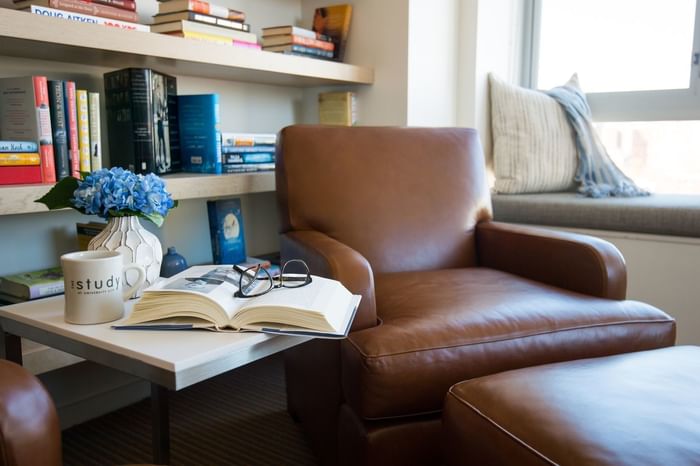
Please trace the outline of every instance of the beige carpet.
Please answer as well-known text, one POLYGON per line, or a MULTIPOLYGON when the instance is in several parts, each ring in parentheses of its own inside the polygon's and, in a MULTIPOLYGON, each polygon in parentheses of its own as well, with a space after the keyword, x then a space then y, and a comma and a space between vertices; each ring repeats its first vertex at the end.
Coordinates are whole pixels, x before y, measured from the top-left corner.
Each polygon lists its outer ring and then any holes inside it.
MULTIPOLYGON (((286 411, 282 357, 277 355, 171 394, 170 414, 171 426, 171 465, 291 465, 314 465, 315 461, 298 426, 294 423, 286 411)), ((132 463, 147 463, 151 461, 151 428, 149 399, 63 431, 63 462, 68 466, 113 465, 132 463)))

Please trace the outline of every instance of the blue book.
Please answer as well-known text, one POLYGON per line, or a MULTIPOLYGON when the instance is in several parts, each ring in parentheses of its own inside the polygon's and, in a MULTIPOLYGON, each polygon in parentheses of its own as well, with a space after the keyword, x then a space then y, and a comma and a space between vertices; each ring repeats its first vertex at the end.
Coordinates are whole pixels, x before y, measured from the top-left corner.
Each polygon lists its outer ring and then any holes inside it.
POLYGON ((224 164, 256 163, 268 163, 275 162, 275 152, 253 152, 251 153, 245 152, 243 153, 227 153, 223 154, 224 164))
POLYGON ((23 152, 27 153, 32 152, 38 152, 39 148, 37 142, 33 141, 8 141, 0 140, 0 152, 18 153, 23 152))
POLYGON ((257 144, 249 146, 233 145, 227 145, 224 140, 224 144, 222 146, 222 153, 233 153, 256 152, 275 152, 276 146, 268 144, 257 144))
POLYGON ((65 103, 63 82, 59 80, 47 80, 49 95, 49 104, 54 150, 54 159, 56 174, 56 179, 60 180, 71 175, 68 140, 68 129, 66 120, 64 107, 65 103))
POLYGON ((178 114, 180 133, 180 149, 182 160, 182 170, 187 172, 222 174, 222 159, 219 98, 218 94, 202 94, 200 95, 186 95, 178 96, 178 114))
POLYGON ((236 264, 246 260, 246 256, 241 203, 239 198, 226 199, 207 201, 207 205, 213 257, 214 264, 236 264))

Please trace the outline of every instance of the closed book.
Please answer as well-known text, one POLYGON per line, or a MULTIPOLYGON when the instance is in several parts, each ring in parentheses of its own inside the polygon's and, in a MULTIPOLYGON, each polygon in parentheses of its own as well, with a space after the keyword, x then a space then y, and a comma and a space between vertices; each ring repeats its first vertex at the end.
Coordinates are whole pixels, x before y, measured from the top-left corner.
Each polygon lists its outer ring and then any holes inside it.
POLYGON ((356 124, 356 101, 355 94, 351 92, 326 92, 319 94, 319 120, 320 124, 327 125, 352 126, 356 124))
POLYGON ((163 33, 176 32, 191 32, 214 35, 221 36, 241 41, 253 43, 257 43, 257 35, 252 33, 233 29, 215 25, 198 22, 185 20, 172 21, 172 22, 151 25, 151 32, 163 33))
POLYGON ((275 163, 275 156, 274 152, 244 152, 242 153, 231 152, 223 154, 223 164, 240 164, 263 163, 275 163))
POLYGON ((0 166, 0 185, 31 184, 43 183, 43 171, 41 165, 22 165, 20 166, 0 166))
POLYGON ((291 44, 292 45, 268 46, 264 46, 263 50, 271 52, 283 53, 304 56, 315 58, 324 58, 329 59, 333 58, 333 52, 316 48, 304 46, 303 45, 291 44))
POLYGON ((330 51, 334 51, 334 45, 332 42, 309 38, 307 37, 289 34, 291 35, 281 35, 265 37, 262 38, 262 46, 265 47, 280 45, 285 45, 296 44, 320 49, 330 51))
POLYGON ((228 8, 224 6, 201 0, 171 0, 158 3, 158 14, 162 14, 185 11, 190 11, 205 14, 222 18, 241 22, 245 22, 246 16, 244 12, 228 8))
POLYGON ((54 267, 36 271, 14 274, 0 277, 0 292, 12 296, 28 300, 51 296, 63 293, 64 289, 63 273, 60 267, 54 267))
POLYGON ((346 44, 350 26, 352 11, 352 4, 340 4, 331 6, 317 8, 314 13, 313 24, 312 31, 329 36, 335 45, 333 59, 337 61, 342 61, 344 57, 346 44))
POLYGON ((232 145, 226 144, 227 141, 226 136, 232 133, 222 133, 222 153, 242 153, 246 152, 250 153, 265 152, 274 154, 276 147, 274 144, 257 144, 245 146, 246 145, 232 145))
POLYGON ((91 172, 91 167, 90 145, 89 124, 89 115, 88 94, 87 90, 81 89, 76 89, 77 121, 78 136, 79 150, 79 154, 80 172, 91 172))
POLYGON ((0 153, 5 152, 37 152, 39 148, 37 142, 33 141, 6 141, 0 140, 0 153))
POLYGON ((54 150, 56 177, 58 181, 71 175, 71 171, 68 147, 68 140, 65 113, 64 91, 63 82, 58 80, 48 80, 49 102, 54 150))
POLYGON ((0 166, 7 166, 30 165, 40 165, 40 156, 38 152, 18 152, 20 153, 12 152, 0 152, 0 166))
POLYGON ((95 24, 125 30, 133 30, 146 32, 150 31, 150 26, 131 22, 108 18, 76 12, 69 11, 36 5, 31 5, 28 9, 31 13, 46 16, 83 23, 95 24))
POLYGON ((277 138, 276 133, 253 133, 231 132, 224 132, 222 135, 222 144, 225 146, 256 146, 260 145, 269 146, 275 146, 277 138))
POLYGON ((290 25, 286 25, 284 26, 275 26, 262 28, 262 36, 267 37, 279 35, 293 35, 300 36, 326 41, 331 41, 330 37, 312 30, 290 25))
POLYGON ((64 101, 65 117, 67 125, 68 146, 71 174, 74 178, 80 178, 80 158, 77 113, 76 86, 74 81, 63 81, 64 89, 64 101))
POLYGON ((173 32, 161 33, 170 36, 179 37, 188 39, 197 40, 231 46, 235 46, 260 50, 261 46, 257 43, 247 42, 236 40, 226 36, 204 33, 188 31, 185 32, 181 31, 177 31, 173 32))
POLYGON ((227 164, 223 166, 223 173, 231 174, 234 173, 245 173, 263 171, 270 171, 275 169, 275 163, 273 162, 271 163, 253 163, 231 164, 227 164))
POLYGON ((208 173, 222 174, 222 165, 219 94, 201 94, 199 95, 186 95, 178 96, 178 104, 180 124, 180 142, 182 161, 182 169, 187 172, 208 173))
POLYGON ((207 206, 212 248, 213 264, 236 264, 246 260, 246 253, 241 205, 240 198, 226 199, 207 201, 207 206))
POLYGON ((38 6, 47 7, 64 11, 72 12, 134 23, 138 23, 139 20, 136 12, 98 3, 81 0, 23 0, 14 3, 15 9, 21 9, 28 8, 33 5, 38 6))
POLYGON ((136 173, 150 173, 163 174, 179 171, 181 165, 177 100, 177 85, 176 78, 148 68, 128 68, 104 74, 105 100, 110 158, 112 166, 119 166, 136 173))
MULTIPOLYGON (((19 140, 36 141, 39 146, 39 151, 41 158, 41 183, 56 183, 56 177, 50 113, 47 80, 45 76, 30 76, 28 77, 4 78, 0 79, 0 140, 19 140)), ((35 181, 27 181, 35 171, 31 168, 25 175, 20 183, 29 183, 35 181)))
POLYGON ((153 20, 153 24, 157 24, 168 23, 180 20, 185 20, 209 24, 215 25, 246 32, 250 32, 250 24, 239 22, 204 14, 188 11, 183 11, 174 13, 154 15, 153 20))
POLYGON ((102 154, 101 131, 101 120, 100 97, 99 93, 95 92, 88 92, 89 126, 90 150, 91 171, 102 169, 102 154))

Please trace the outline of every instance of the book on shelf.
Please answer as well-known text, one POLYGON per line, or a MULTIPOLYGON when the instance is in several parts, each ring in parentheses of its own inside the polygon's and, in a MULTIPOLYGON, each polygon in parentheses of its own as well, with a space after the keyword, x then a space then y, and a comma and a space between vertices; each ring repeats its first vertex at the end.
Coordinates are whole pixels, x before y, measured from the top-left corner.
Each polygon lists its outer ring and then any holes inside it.
POLYGON ((246 260, 245 236, 243 226, 243 219, 240 198, 231 198, 207 201, 207 210, 210 230, 213 264, 236 264, 246 260))
POLYGON ((275 163, 275 152, 241 152, 243 153, 227 152, 229 153, 222 153, 224 165, 233 164, 241 164, 264 163, 275 163))
POLYGON ((40 156, 38 152, 0 152, 0 166, 40 166, 40 156))
POLYGON ((180 130, 180 138, 182 162, 182 170, 186 172, 222 174, 222 163, 219 94, 199 94, 197 95, 178 95, 178 102, 180 130))
POLYGON ((67 127, 65 115, 65 100, 63 82, 59 80, 48 80, 47 82, 49 93, 49 103, 54 151, 56 175, 56 179, 60 180, 71 175, 71 171, 68 144, 67 131, 67 127))
POLYGON ((113 166, 119 166, 137 173, 150 173, 163 174, 179 171, 181 166, 177 101, 177 82, 176 78, 148 68, 128 68, 104 73, 105 101, 110 159, 113 166))
POLYGON ((177 31, 175 32, 171 32, 161 33, 166 35, 214 43, 224 45, 257 50, 261 50, 261 46, 257 43, 242 41, 219 35, 188 31, 177 31))
POLYGON ((319 101, 319 120, 320 124, 327 125, 352 126, 356 124, 356 100, 355 93, 351 92, 325 92, 319 94, 318 103, 319 101))
POLYGON ((64 285, 62 269, 59 267, 53 267, 34 271, 15 274, 0 277, 0 292, 9 295, 26 300, 30 300, 40 298, 56 295, 64 292, 64 285))
POLYGON ((244 12, 236 10, 217 4, 201 0, 171 0, 158 3, 158 15, 177 12, 188 11, 219 17, 234 21, 245 22, 246 16, 244 12))
POLYGON ((75 81, 63 81, 65 118, 67 126, 68 149, 70 162, 71 176, 78 178, 80 177, 80 156, 78 131, 76 85, 75 81))
POLYGON ((278 26, 266 27, 261 29, 263 37, 268 37, 282 35, 290 35, 299 36, 326 41, 331 41, 330 36, 313 31, 313 30, 291 25, 285 25, 283 26, 278 26))
POLYGON ((56 183, 56 177, 47 80, 46 76, 30 76, 26 77, 0 78, 0 139, 7 140, 19 140, 34 141, 38 144, 41 160, 39 181, 28 181, 35 179, 36 171, 35 167, 25 167, 21 169, 16 167, 3 173, 3 184, 7 184, 8 178, 12 172, 16 173, 22 181, 17 180, 14 184, 35 182, 56 183))
POLYGON ((90 149, 90 162, 92 171, 101 169, 102 165, 101 125, 100 94, 97 92, 88 92, 89 131, 90 149))
POLYGON ((318 58, 333 59, 334 52, 311 47, 303 46, 305 45, 289 44, 291 45, 268 46, 264 46, 263 50, 271 52, 283 53, 287 54, 310 57, 313 58, 318 58))
POLYGON ((139 23, 138 15, 135 11, 131 11, 99 3, 81 0, 22 0, 14 3, 15 9, 25 9, 31 7, 32 5, 36 6, 47 7, 68 12, 78 13, 88 15, 116 20, 133 23, 139 23))
POLYGON ((262 47, 297 44, 312 48, 316 48, 332 52, 334 49, 334 43, 332 42, 309 38, 304 36, 292 35, 278 35, 274 36, 262 36, 262 47))
MULTIPOLYGON (((258 144, 245 146, 243 145, 234 145, 222 144, 222 154, 231 153, 239 154, 242 153, 275 153, 276 147, 274 144, 258 144)), ((226 134, 231 134, 229 133, 223 133, 226 134)))
MULTIPOLYGON (((309 285, 293 288, 279 288, 254 298, 239 298, 234 296, 240 281, 238 273, 230 265, 226 266, 194 266, 170 278, 159 282, 145 290, 141 299, 135 303, 129 318, 112 327, 118 329, 170 330, 197 329, 240 332, 249 331, 326 338, 344 338, 348 333, 360 300, 360 296, 351 294, 340 282, 312 275, 309 285)), ((261 286, 265 286, 264 280, 255 280, 261 286)))
POLYGON ((232 132, 222 132, 222 146, 275 146, 277 139, 277 135, 274 133, 254 133, 232 132))
POLYGON ((30 165, 21 165, 16 166, 0 166, 0 185, 32 184, 43 183, 43 173, 42 166, 30 165))
POLYGON ((222 169, 223 173, 231 174, 234 173, 245 173, 265 171, 271 171, 275 169, 275 162, 269 163, 241 163, 227 164, 223 165, 222 169))
POLYGON ((351 22, 352 8, 352 4, 343 4, 317 8, 314 13, 312 31, 329 36, 335 45, 333 59, 337 61, 342 61, 344 57, 346 44, 351 22))
POLYGON ((65 11, 57 9, 35 5, 31 5, 27 11, 39 15, 83 23, 95 24, 125 30, 132 30, 146 32, 150 31, 150 27, 146 25, 107 18, 82 13, 65 11))
POLYGON ((200 13, 189 11, 183 11, 165 14, 160 14, 153 16, 153 25, 168 23, 180 20, 184 20, 214 25, 246 32, 250 32, 250 26, 249 24, 200 13))
MULTIPOLYGON (((136 11, 136 4, 135 0, 79 0, 86 3, 93 3, 111 6, 113 7, 131 11, 136 11)), ((26 0, 13 0, 13 4, 17 4, 22 2, 26 2, 26 0)), ((32 1, 28 3, 33 3, 32 1)))
POLYGON ((89 242, 96 236, 103 231, 107 224, 102 222, 96 222, 93 221, 85 223, 81 222, 76 223, 76 234, 79 250, 87 250, 89 242))
POLYGON ((156 24, 151 26, 151 32, 161 33, 176 32, 192 32, 226 37, 230 39, 253 43, 257 43, 257 38, 256 34, 210 24, 186 20, 178 20, 173 22, 156 24))
POLYGON ((89 115, 88 92, 84 89, 76 89, 77 131, 78 129, 79 163, 79 170, 83 172, 91 172, 90 140, 89 127, 89 115))
POLYGON ((0 153, 7 152, 13 153, 30 152, 38 152, 39 148, 37 142, 33 141, 20 141, 4 140, 0 140, 0 153))

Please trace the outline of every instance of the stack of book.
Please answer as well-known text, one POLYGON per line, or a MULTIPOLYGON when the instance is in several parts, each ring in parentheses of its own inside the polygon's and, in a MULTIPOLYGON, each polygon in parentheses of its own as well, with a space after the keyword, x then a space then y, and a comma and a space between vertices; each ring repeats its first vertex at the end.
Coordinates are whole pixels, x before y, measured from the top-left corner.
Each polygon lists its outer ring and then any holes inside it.
POLYGON ((250 25, 245 23, 246 13, 201 0, 169 0, 159 2, 157 11, 150 31, 181 37, 260 50, 256 34, 250 32, 250 25))
POLYGON ((275 166, 275 156, 276 134, 272 133, 238 133, 224 132, 222 135, 222 145, 223 173, 237 173, 274 170, 275 166))
POLYGON ((334 57, 335 44, 332 42, 330 37, 310 30, 295 26, 282 26, 268 27, 262 29, 262 49, 267 51, 318 58, 331 59, 334 57))
POLYGON ((13 184, 52 183, 68 176, 78 177, 81 171, 89 171, 101 168, 100 101, 99 93, 76 88, 75 82, 67 80, 49 80, 44 76, 0 78, 0 142, 0 185, 13 184))
POLYGON ((13 0, 15 9, 26 11, 36 14, 74 21, 91 23, 128 30, 149 31, 149 27, 139 23, 135 0, 13 0))
POLYGON ((62 270, 59 266, 35 271, 21 273, 0 277, 0 301, 3 303, 14 303, 46 297, 64 293, 64 283, 62 270))

